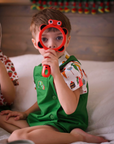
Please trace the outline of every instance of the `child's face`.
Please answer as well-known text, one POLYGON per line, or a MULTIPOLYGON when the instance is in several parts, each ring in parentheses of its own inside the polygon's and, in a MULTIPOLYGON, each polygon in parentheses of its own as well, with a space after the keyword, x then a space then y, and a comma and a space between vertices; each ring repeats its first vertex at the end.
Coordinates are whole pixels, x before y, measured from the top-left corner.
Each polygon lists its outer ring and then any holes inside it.
POLYGON ((63 36, 61 32, 62 31, 57 30, 59 29, 53 28, 49 28, 47 29, 42 33, 42 37, 41 38, 44 45, 48 48, 56 48, 60 46, 62 44, 63 40, 63 36))
MULTIPOLYGON (((57 29, 52 29, 54 30, 50 29, 46 29, 42 34, 42 37, 41 38, 44 45, 49 48, 53 48, 51 49, 59 47, 62 43, 63 41, 63 36, 61 32, 62 31, 60 31, 57 29)), ((38 48, 37 43, 38 45, 39 37, 39 30, 36 36, 34 40, 33 38, 32 41, 34 45, 35 48, 39 50, 40 54, 43 55, 45 54, 45 49, 38 48)), ((58 58, 63 55, 69 43, 70 39, 70 35, 69 38, 67 35, 66 38, 66 42, 64 46, 65 47, 64 51, 60 52, 57 52, 57 54, 58 58)))

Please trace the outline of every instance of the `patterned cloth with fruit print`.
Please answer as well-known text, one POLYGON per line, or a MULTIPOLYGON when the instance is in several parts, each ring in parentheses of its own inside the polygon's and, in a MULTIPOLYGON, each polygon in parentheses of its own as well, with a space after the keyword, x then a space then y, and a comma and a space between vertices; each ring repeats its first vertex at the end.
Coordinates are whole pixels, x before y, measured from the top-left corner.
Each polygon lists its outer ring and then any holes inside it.
MULTIPOLYGON (((17 72, 15 70, 14 64, 12 62, 7 56, 3 54, 1 50, 0 51, 0 59, 5 66, 9 76, 13 82, 15 86, 16 85, 19 85, 18 80, 17 72)), ((1 87, 0 89, 0 106, 4 106, 8 104, 7 103, 4 98, 1 92, 1 87)))

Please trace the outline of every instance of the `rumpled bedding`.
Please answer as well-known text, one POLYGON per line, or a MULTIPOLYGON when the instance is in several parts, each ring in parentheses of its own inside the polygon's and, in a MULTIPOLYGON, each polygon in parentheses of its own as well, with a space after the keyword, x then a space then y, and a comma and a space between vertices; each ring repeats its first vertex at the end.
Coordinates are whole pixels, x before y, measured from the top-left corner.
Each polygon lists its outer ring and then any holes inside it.
MULTIPOLYGON (((114 144, 114 62, 106 62, 92 61, 88 61, 80 60, 81 63, 88 76, 89 88, 89 94, 87 107, 88 111, 89 119, 89 125, 86 131, 91 134, 95 135, 102 136, 107 139, 111 141, 110 142, 106 142, 101 144, 114 144)), ((36 65, 40 64, 43 58, 41 55, 37 55, 29 54, 28 55, 24 55, 10 58, 14 64, 15 67, 19 77, 19 86, 16 86, 16 98, 13 105, 12 109, 15 110, 20 111, 24 111, 34 104, 37 100, 36 93, 33 82, 33 70, 36 65)), ((0 144, 5 144, 6 139, 11 135, 0 127, 0 144)), ((71 144, 88 144, 90 143, 80 142, 75 142, 71 144)))

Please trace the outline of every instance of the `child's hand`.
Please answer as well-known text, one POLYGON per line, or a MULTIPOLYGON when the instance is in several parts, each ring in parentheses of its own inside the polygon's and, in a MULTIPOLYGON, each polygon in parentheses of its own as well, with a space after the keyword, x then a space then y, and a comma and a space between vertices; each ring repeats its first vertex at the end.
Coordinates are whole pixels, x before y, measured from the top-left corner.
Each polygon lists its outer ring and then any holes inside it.
POLYGON ((44 65, 49 65, 51 69, 51 73, 53 77, 60 73, 59 67, 58 60, 57 52, 56 51, 52 49, 47 49, 49 50, 45 50, 45 52, 43 56, 44 56, 44 58, 42 62, 42 65, 46 64, 44 65))
POLYGON ((27 118, 27 117, 26 113, 22 112, 13 111, 9 110, 4 110, 3 112, 2 110, 0 114, 3 115, 7 115, 6 118, 7 121, 10 117, 15 117, 14 120, 18 120, 22 119, 20 120, 24 119, 23 120, 27 118))

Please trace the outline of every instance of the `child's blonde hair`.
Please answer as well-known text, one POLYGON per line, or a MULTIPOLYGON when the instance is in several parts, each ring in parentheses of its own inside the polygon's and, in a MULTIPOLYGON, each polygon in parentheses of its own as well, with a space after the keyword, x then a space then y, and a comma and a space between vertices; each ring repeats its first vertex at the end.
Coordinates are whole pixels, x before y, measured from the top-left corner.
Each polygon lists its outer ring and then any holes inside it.
POLYGON ((71 27, 70 21, 69 20, 63 13, 58 10, 54 9, 46 9, 39 11, 39 12, 34 15, 33 15, 30 27, 30 30, 32 34, 32 35, 34 39, 38 30, 39 32, 39 29, 40 25, 44 24, 48 24, 48 20, 50 19, 57 20, 62 22, 62 27, 65 27, 68 31, 68 35, 70 35, 71 27))

